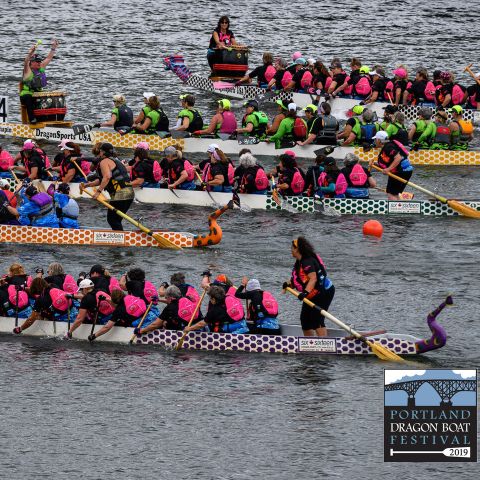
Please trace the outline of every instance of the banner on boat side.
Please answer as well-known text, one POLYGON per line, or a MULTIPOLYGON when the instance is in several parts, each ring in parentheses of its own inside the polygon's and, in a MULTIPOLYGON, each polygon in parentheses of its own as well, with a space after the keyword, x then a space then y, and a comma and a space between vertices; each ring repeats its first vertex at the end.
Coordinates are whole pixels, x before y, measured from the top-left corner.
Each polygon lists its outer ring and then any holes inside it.
POLYGON ((305 353, 337 353, 336 338, 308 337, 300 337, 298 340, 298 348, 299 352, 305 353))
POLYGON ((4 123, 7 122, 8 114, 8 97, 4 96, 0 96, 0 123, 4 123))
POLYGON ((392 370, 386 369, 384 373, 384 462, 477 462, 477 371, 464 369, 456 370, 435 369, 421 370, 392 370))

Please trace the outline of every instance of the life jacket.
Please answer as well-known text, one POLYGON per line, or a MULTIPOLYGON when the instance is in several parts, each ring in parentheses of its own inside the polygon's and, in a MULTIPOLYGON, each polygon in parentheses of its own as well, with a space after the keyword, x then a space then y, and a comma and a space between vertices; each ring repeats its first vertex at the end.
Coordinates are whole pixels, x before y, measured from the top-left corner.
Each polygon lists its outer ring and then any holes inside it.
MULTIPOLYGON (((39 157, 40 157, 41 161, 40 167, 38 167, 38 178, 42 178, 44 176, 45 170, 46 168, 50 168, 50 163, 46 154, 43 150, 37 148, 33 151, 37 152, 39 157), (48 164, 47 162, 48 159, 48 164)), ((30 170, 29 159, 25 158, 22 154, 22 159, 23 161, 27 176, 29 176, 31 172, 30 170)))
POLYGON ((222 118, 223 118, 221 126, 219 130, 217 131, 220 133, 231 134, 235 131, 237 127, 237 123, 235 115, 229 110, 222 112, 222 118))
POLYGON ((36 92, 40 91, 47 86, 47 79, 44 67, 37 70, 31 69, 32 75, 26 80, 22 80, 22 86, 24 90, 29 91, 36 92))
MULTIPOLYGON (((188 323, 192 318, 194 312, 196 308, 197 303, 192 301, 191 299, 186 297, 181 297, 178 302, 178 317, 188 323)), ((199 310, 197 310, 194 317, 194 320, 198 319, 199 315, 199 310)))
POLYGON ((442 123, 435 122, 436 128, 436 133, 434 138, 433 143, 441 143, 450 145, 451 141, 451 134, 450 130, 448 126, 442 123))
POLYGON ((96 300, 98 307, 98 311, 102 314, 106 316, 112 314, 115 309, 110 302, 111 298, 110 295, 105 292, 101 291, 97 291, 95 295, 96 296, 96 300), (103 296, 107 298, 104 300, 100 300, 99 297, 103 296))
POLYGON ((227 294, 225 298, 226 311, 231 320, 234 322, 242 320, 245 316, 243 306, 241 300, 233 295, 227 294))
POLYGON ((436 88, 433 82, 432 81, 428 81, 425 88, 424 95, 426 100, 430 102, 434 102, 435 100, 435 92, 436 88))
POLYGON ((282 87, 284 88, 290 83, 291 83, 293 77, 291 73, 287 70, 285 70, 281 82, 282 87))
POLYGON ((295 118, 292 131, 293 138, 298 141, 302 141, 306 139, 308 132, 307 125, 304 119, 299 117, 295 117, 295 118))
POLYGON ((392 124, 397 128, 397 132, 389 138, 391 139, 389 140, 397 140, 406 146, 409 142, 408 135, 408 132, 404 126, 400 124, 396 123, 392 124))
POLYGON ((345 81, 343 82, 347 82, 347 85, 343 91, 343 94, 346 95, 351 95, 353 90, 353 85, 348 84, 349 79, 350 81, 350 76, 346 76, 345 81))
POLYGON ((231 33, 227 33, 217 32, 219 37, 219 41, 224 43, 227 46, 231 45, 231 41, 232 35, 231 33))
POLYGON ((278 314, 278 303, 274 296, 269 292, 267 291, 263 291, 262 306, 264 310, 269 316, 276 317, 278 314))
POLYGON ((13 307, 18 306, 19 309, 23 309, 29 305, 29 298, 27 292, 24 290, 18 290, 18 305, 17 302, 17 287, 20 285, 12 285, 14 284, 8 286, 7 290, 8 294, 8 300, 13 307))
POLYGON ((67 311, 68 308, 72 306, 72 300, 66 297, 67 292, 57 288, 50 288, 49 295, 52 301, 52 307, 56 310, 63 312, 67 311))
POLYGON ((343 173, 339 173, 339 174, 336 180, 335 187, 335 195, 344 195, 348 187, 348 183, 343 173))
POLYGON ((77 293, 78 289, 77 283, 73 276, 69 274, 66 274, 63 281, 63 291, 64 291, 69 294, 73 294, 77 293))
POLYGON ((184 160, 184 169, 187 173, 187 177, 186 181, 188 181, 189 182, 194 180, 195 176, 195 169, 193 165, 188 160, 184 160))
POLYGON ((40 192, 32 196, 30 200, 34 203, 39 207, 40 207, 40 211, 34 214, 29 214, 28 217, 32 222, 50 213, 53 209, 53 199, 46 192, 40 192))
POLYGON ((192 120, 191 120, 187 129, 188 132, 192 133, 198 130, 202 130, 203 128, 203 123, 204 125, 203 119, 198 111, 198 110, 191 108, 190 111, 192 112, 193 116, 192 120))
POLYGON ((328 90, 333 80, 332 77, 328 76, 325 82, 324 89, 325 91, 329 91, 328 90))
MULTIPOLYGON (((111 178, 106 188, 107 192, 111 195, 120 190, 127 187, 127 186, 131 186, 130 181, 130 177, 128 172, 124 164, 117 158, 109 158, 115 163, 115 167, 111 173, 111 178)), ((102 177, 103 179, 100 166, 100 161, 96 167, 96 171, 101 181, 102 177)))
POLYGON ((113 126, 115 130, 116 129, 120 127, 131 127, 133 124, 133 114, 132 110, 126 105, 124 104, 119 107, 118 108, 118 112, 119 114, 113 126))
POLYGON ((74 220, 78 220, 79 211, 79 207, 77 202, 73 198, 69 198, 67 203, 62 209, 56 201, 55 204, 56 217, 60 220, 64 218, 68 218, 74 220))
POLYGON ((414 98, 413 94, 408 92, 408 88, 409 90, 412 86, 412 82, 411 81, 407 82, 407 83, 405 91, 407 91, 408 95, 407 96, 407 101, 408 103, 412 103, 414 99, 414 98))
POLYGON ((453 88, 452 89, 452 95, 451 93, 452 101, 453 105, 459 105, 464 103, 466 89, 462 86, 458 84, 454 84, 453 88))
POLYGON ((338 127, 338 122, 335 116, 329 115, 325 115, 318 118, 323 120, 323 128, 319 130, 317 137, 321 137, 328 138, 336 140, 336 134, 338 127))
MULTIPOLYGON (((316 259, 318 263, 318 267, 315 272, 317 275, 317 283, 314 289, 310 293, 311 298, 318 293, 318 289, 324 286, 327 275, 326 269, 322 259, 319 255, 316 255, 316 259)), ((299 268, 298 273, 294 265, 292 272, 292 283, 296 290, 303 292, 309 280, 308 275, 304 272, 302 267, 299 268)))
POLYGON ((193 302, 198 303, 200 296, 196 289, 192 285, 188 284, 184 284, 178 287, 180 288, 180 289, 183 295, 183 296, 188 298, 193 302))
POLYGON ((135 318, 141 317, 146 311, 146 306, 145 302, 141 298, 131 295, 126 295, 123 299, 127 314, 135 318))
MULTIPOLYGON (((144 284, 143 294, 148 303, 152 302, 152 298, 154 297, 158 297, 158 293, 156 288, 154 284, 148 281, 145 281, 144 284)), ((159 302, 153 302, 155 304, 159 302)))
POLYGON ((460 119, 456 122, 459 124, 461 131, 461 135, 468 137, 474 134, 474 127, 473 122, 469 120, 460 119))
POLYGON ((81 170, 82 170, 85 175, 89 175, 91 172, 91 163, 85 160, 81 160, 80 165, 81 170))
POLYGON ((109 284, 109 292, 112 293, 116 290, 122 291, 122 288, 121 288, 118 280, 114 277, 110 277, 109 284))
POLYGON ((359 79, 355 85, 353 86, 354 92, 358 95, 366 98, 372 91, 371 83, 369 78, 365 75, 361 75, 359 79))
POLYGON ((7 151, 2 149, 0 153, 0 170, 3 171, 8 171, 10 167, 14 166, 14 158, 7 151))
POLYGON ((393 101, 394 97, 394 91, 393 93, 394 88, 394 84, 392 80, 387 80, 386 83, 384 93, 384 98, 390 101, 393 101))
POLYGON ((312 73, 308 70, 306 70, 301 79, 300 84, 300 85, 303 90, 306 90, 312 86, 313 77, 312 73))
POLYGON ((231 162, 228 163, 227 172, 227 176, 229 184, 229 185, 233 185, 235 176, 234 175, 235 169, 231 162))
POLYGON ((360 125, 361 134, 359 139, 361 143, 366 142, 373 145, 374 141, 373 138, 375 135, 377 131, 377 125, 374 123, 365 123, 361 122, 360 125))
POLYGON ((352 185, 356 187, 363 187, 366 183, 368 181, 368 177, 363 168, 359 163, 356 163, 353 167, 349 175, 349 179, 352 185))
POLYGON ((260 111, 254 111, 253 114, 256 118, 258 122, 258 125, 253 129, 252 134, 254 134, 257 136, 261 136, 265 134, 267 128, 268 122, 268 118, 266 114, 264 112, 260 111))
POLYGON ((401 151, 404 155, 406 157, 408 157, 410 153, 405 144, 395 139, 393 141, 395 144, 401 151))
POLYGON ((266 83, 270 82, 275 75, 276 73, 276 69, 272 66, 274 65, 270 65, 266 68, 265 72, 264 77, 265 75, 265 80, 268 82, 266 83))
POLYGON ((477 108, 478 104, 476 100, 476 93, 473 93, 472 95, 468 97, 468 101, 471 106, 475 109, 477 108))
POLYGON ((295 168, 295 172, 292 178, 291 182, 290 187, 293 192, 293 193, 297 195, 302 193, 304 191, 305 185, 305 181, 298 168, 295 168))
POLYGON ((160 117, 156 126, 156 131, 159 132, 168 132, 169 130, 169 120, 163 109, 161 107, 156 111, 158 112, 160 117))
POLYGON ((269 185, 269 181, 264 169, 257 165, 257 169, 255 177, 255 186, 257 190, 262 191, 260 190, 265 190, 267 189, 269 185))

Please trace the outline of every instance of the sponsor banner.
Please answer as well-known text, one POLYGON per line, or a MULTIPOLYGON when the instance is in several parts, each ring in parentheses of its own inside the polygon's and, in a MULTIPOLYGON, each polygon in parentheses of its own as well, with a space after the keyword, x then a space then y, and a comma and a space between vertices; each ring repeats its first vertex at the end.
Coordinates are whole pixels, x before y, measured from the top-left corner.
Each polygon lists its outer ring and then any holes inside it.
POLYGON ((325 353, 337 353, 336 343, 336 339, 332 338, 308 337, 300 337, 298 340, 298 348, 299 352, 325 353))
POLYGON ((125 245, 125 232, 101 231, 94 231, 93 234, 93 244, 108 245, 125 245))
POLYGON ((421 214, 421 202, 411 201, 412 202, 406 201, 398 201, 400 202, 392 201, 388 201, 388 213, 395 214, 421 214))
POLYGON ((46 127, 41 129, 34 129, 33 134, 34 138, 39 139, 48 140, 46 141, 56 140, 61 141, 65 139, 73 141, 80 144, 86 144, 91 145, 93 140, 90 132, 78 135, 74 135, 73 129, 69 128, 64 128, 46 127))
POLYGON ((384 462, 477 462, 477 371, 464 369, 456 370, 433 369, 425 370, 384 370, 384 462))

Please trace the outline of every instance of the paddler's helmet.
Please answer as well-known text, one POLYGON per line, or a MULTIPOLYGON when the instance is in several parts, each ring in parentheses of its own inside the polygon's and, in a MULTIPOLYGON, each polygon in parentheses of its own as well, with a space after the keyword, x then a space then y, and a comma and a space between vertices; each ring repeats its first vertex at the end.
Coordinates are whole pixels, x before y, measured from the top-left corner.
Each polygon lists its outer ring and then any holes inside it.
POLYGON ((225 110, 230 110, 231 108, 231 102, 227 99, 220 99, 222 100, 218 100, 218 104, 225 110))
POLYGON ((94 287, 94 283, 89 279, 85 279, 81 281, 78 286, 78 291, 85 288, 92 288, 94 287))

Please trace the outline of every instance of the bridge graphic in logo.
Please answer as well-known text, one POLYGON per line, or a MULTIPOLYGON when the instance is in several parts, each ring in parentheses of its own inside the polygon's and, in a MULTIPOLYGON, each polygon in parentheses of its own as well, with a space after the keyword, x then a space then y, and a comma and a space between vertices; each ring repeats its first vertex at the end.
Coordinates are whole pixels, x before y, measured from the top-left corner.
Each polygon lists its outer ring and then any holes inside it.
POLYGON ((384 461, 393 462, 415 461, 420 462, 430 461, 465 462, 476 462, 477 456, 477 370, 433 370, 385 370, 384 395, 384 461))

